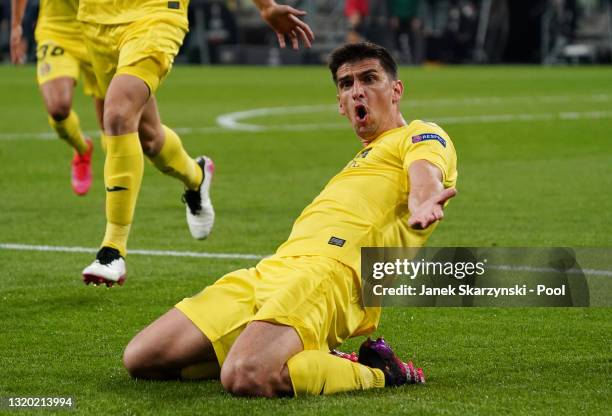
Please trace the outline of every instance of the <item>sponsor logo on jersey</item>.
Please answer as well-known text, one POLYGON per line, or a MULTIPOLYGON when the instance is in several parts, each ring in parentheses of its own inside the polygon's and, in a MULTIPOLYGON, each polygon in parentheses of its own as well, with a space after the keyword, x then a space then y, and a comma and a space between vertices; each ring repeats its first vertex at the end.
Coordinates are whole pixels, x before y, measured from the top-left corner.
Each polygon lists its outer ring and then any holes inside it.
POLYGON ((446 147, 446 140, 440 136, 436 134, 430 133, 426 133, 415 136, 412 137, 412 142, 413 144, 425 141, 432 140, 438 141, 443 147, 446 147))
POLYGON ((332 236, 328 242, 328 244, 340 247, 343 247, 346 241, 346 240, 336 237, 332 236))

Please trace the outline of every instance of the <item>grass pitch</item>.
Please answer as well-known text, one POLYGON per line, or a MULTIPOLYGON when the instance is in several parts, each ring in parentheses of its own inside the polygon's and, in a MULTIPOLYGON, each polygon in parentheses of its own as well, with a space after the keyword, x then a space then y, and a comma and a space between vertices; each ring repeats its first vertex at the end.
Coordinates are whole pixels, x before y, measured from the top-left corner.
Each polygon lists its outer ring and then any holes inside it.
MULTIPOLYGON (((192 295, 230 270, 255 264, 253 259, 186 258, 134 255, 128 258, 128 280, 123 288, 85 287, 80 281, 80 270, 94 258, 90 253, 42 252, 0 249, 0 396, 74 396, 78 413, 165 414, 401 414, 609 414, 612 379, 612 310, 604 308, 459 309, 453 308, 389 308, 384 312, 380 330, 403 358, 413 358, 428 374, 428 385, 313 398, 272 400, 236 399, 223 392, 219 382, 145 382, 131 380, 121 366, 121 351, 135 333, 186 296, 192 295)), ((459 156, 459 196, 448 206, 446 218, 430 240, 430 246, 579 246, 612 247, 612 142, 612 89, 610 68, 403 68, 400 74, 407 86, 402 108, 407 119, 423 118, 441 123, 454 140, 459 156)), ((349 127, 333 110, 335 90, 324 68, 221 68, 177 67, 157 94, 164 123, 179 130, 190 155, 208 154, 217 165, 212 194, 218 217, 212 237, 203 242, 192 241, 186 227, 179 183, 147 165, 129 245, 133 249, 267 255, 285 239, 297 214, 360 147, 349 127), (219 115, 268 108, 228 118, 248 130, 221 129, 215 121, 219 115)), ((35 82, 34 68, 0 67, 0 243, 95 248, 104 231, 103 158, 98 146, 95 156, 95 184, 87 198, 74 197, 69 185, 69 149, 51 137, 35 82)), ((91 102, 79 94, 74 103, 85 130, 96 131, 91 102)), ((348 341, 345 350, 357 349, 361 339, 348 341)))

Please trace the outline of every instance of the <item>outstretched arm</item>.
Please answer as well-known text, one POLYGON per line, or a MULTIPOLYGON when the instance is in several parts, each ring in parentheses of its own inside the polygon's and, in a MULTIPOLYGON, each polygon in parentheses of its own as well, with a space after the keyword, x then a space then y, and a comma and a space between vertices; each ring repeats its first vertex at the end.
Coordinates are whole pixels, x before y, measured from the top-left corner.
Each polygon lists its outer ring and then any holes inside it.
POLYGON ((311 48, 311 43, 314 39, 314 35, 311 29, 306 23, 298 18, 307 15, 305 11, 298 10, 288 5, 279 5, 273 0, 252 0, 258 8, 263 19, 276 33, 280 47, 282 48, 286 47, 285 36, 289 36, 293 49, 299 49, 299 40, 301 39, 305 46, 311 48))
POLYGON ((10 52, 11 62, 14 64, 21 64, 25 62, 25 46, 23 40, 22 22, 27 1, 28 0, 11 0, 11 21, 10 44, 10 52))
POLYGON ((446 201, 455 196, 457 192, 455 188, 450 188, 444 189, 442 181, 442 173, 438 167, 425 160, 417 160, 411 164, 409 168, 410 190, 408 200, 408 207, 411 214, 409 221, 410 228, 419 229, 424 229, 444 217, 443 208, 446 201))

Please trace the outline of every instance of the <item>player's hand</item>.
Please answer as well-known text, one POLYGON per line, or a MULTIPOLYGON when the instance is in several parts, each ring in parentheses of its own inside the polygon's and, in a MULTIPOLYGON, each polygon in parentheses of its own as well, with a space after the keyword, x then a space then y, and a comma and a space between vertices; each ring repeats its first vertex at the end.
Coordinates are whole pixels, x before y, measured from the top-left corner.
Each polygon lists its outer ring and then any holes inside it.
POLYGON ((261 10, 261 15, 263 19, 276 33, 280 47, 285 49, 286 43, 285 35, 289 38, 293 49, 298 50, 300 41, 309 49, 314 38, 314 34, 310 27, 298 17, 306 16, 306 12, 299 10, 287 5, 283 5, 273 4, 261 10))
POLYGON ((23 39, 23 31, 21 25, 11 27, 10 40, 10 52, 11 62, 14 64, 24 64, 26 55, 25 52, 25 43, 23 39))
POLYGON ((443 208, 446 201, 455 196, 457 192, 455 188, 447 188, 425 201, 414 211, 409 219, 409 226, 414 229, 425 229, 435 222, 435 221, 442 220, 444 216, 443 208))

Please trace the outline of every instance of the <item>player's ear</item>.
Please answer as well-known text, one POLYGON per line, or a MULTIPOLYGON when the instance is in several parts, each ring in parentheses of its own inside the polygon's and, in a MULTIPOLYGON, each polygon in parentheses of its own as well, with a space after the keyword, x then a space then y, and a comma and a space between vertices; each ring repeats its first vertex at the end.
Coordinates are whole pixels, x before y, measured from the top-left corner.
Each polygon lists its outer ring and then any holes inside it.
POLYGON ((340 99, 340 97, 338 93, 337 96, 339 114, 341 115, 344 116, 346 115, 346 112, 342 103, 340 99))
POLYGON ((404 85, 402 81, 400 80, 394 80, 393 83, 392 88, 393 92, 392 95, 393 103, 398 103, 401 99, 403 95, 404 89, 404 85))

